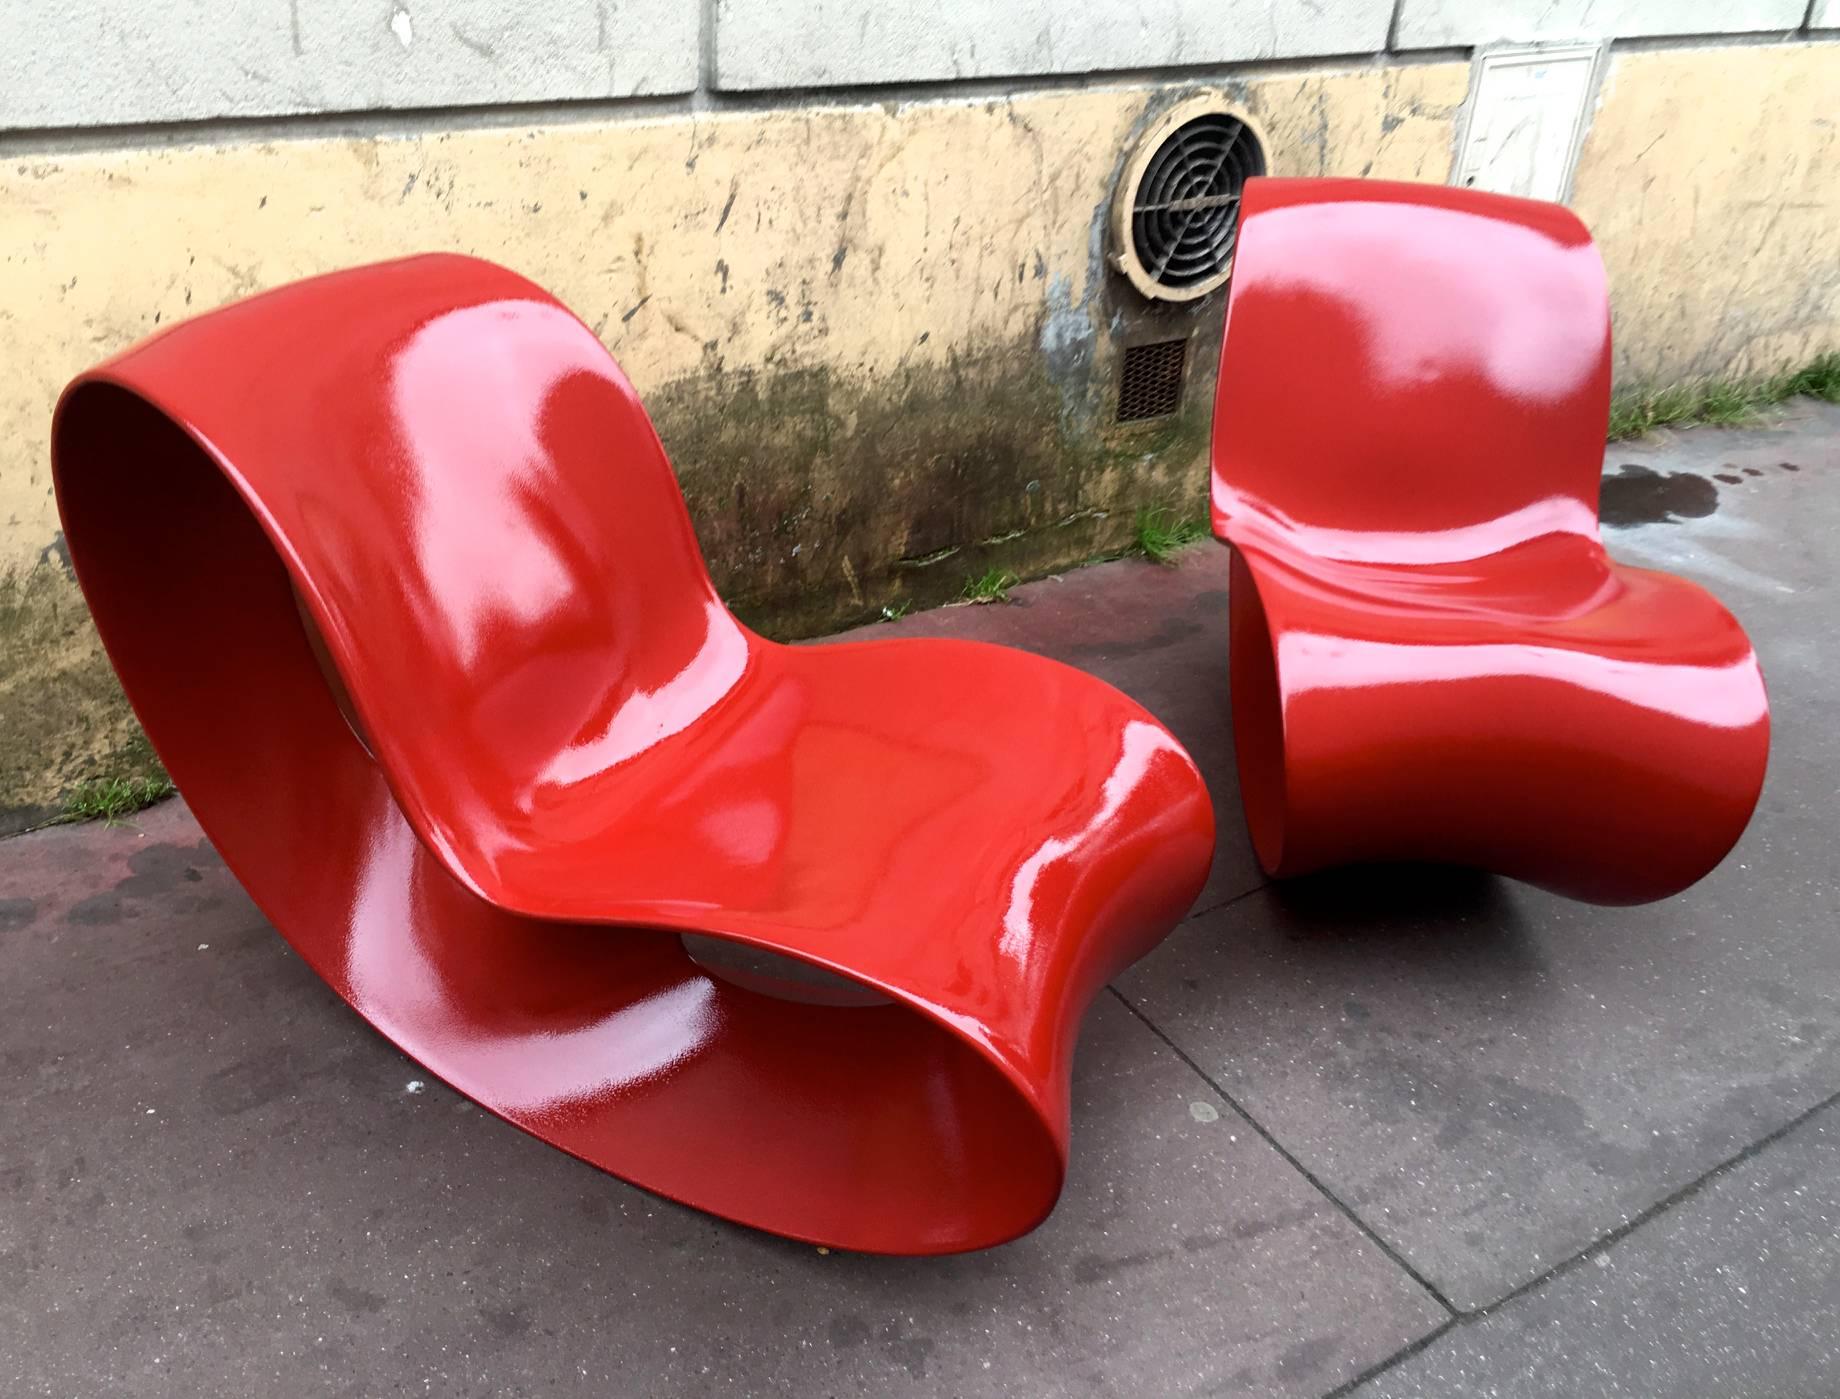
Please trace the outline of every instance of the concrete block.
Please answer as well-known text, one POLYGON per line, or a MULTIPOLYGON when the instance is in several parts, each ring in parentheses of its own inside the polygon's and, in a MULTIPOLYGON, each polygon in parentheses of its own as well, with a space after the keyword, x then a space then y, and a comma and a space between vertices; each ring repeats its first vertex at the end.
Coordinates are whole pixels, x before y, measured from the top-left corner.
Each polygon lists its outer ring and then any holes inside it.
POLYGON ((339 111, 481 105, 683 92, 695 86, 699 61, 699 15, 688 0, 550 0, 545 5, 507 6, 500 0, 172 0, 160 5, 114 0, 72 6, 60 0, 8 0, 0 26, 0 129, 89 126, 339 111))
POLYGON ((1810 27, 1814 29, 1840 29, 1840 0, 1814 0, 1810 14, 1810 27))
POLYGON ((1804 16, 1804 0, 1403 0, 1395 42, 1400 49, 1482 45, 1495 42, 1668 35, 1789 31, 1798 28, 1804 16))
POLYGON ((1059 0, 949 0, 932 4, 878 0, 717 0, 716 85, 729 89, 765 89, 1106 71, 1316 55, 1364 53, 1384 47, 1391 7, 1387 0, 1355 0, 1328 6, 1297 0, 1128 0, 1116 5, 1069 5, 1059 0))
POLYGON ((1451 1399, 1510 1394, 1528 1399, 1561 1399, 1583 1395, 1811 1395, 1840 1393, 1840 1239, 1840 1109, 1828 1107, 1753 1158, 1623 1240, 1475 1325, 1456 1329, 1360 1391, 1365 1399, 1451 1399))
POLYGON ((10 842, 0 870, 0 926, 8 961, 0 985, 0 1092, 9 1112, 4 1181, 8 1246, 30 1263, 29 1287, 0 1286, 0 1393, 247 1395, 354 1392, 840 1396, 1078 1399, 1083 1396, 1227 1394, 1313 1399, 1432 1330, 1444 1313, 1110 994, 1088 1019, 1072 1089, 1080 1147, 1057 1210, 1037 1232, 1004 1248, 950 1258, 883 1258, 814 1249, 707 1218, 589 1169, 496 1121, 417 1069, 334 999, 264 922, 177 802, 118 827, 69 829, 10 842))

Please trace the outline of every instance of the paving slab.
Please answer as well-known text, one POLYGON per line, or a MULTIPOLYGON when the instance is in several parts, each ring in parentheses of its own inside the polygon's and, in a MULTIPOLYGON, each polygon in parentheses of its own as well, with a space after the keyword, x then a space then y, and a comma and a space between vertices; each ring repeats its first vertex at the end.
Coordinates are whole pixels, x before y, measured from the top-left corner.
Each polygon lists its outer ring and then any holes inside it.
POLYGON ((1452 1331, 1355 1392, 1363 1399, 1576 1399, 1580 1396, 1718 1396, 1722 1399, 1828 1399, 1840 1389, 1840 1111, 1830 1106, 1665 1214, 1497 1312, 1452 1331))
POLYGON ((119 828, 65 828, 0 842, 0 1393, 293 1394, 604 1392, 699 1394, 1329 1394, 1383 1365, 1384 1393, 1512 1393, 1543 1363, 1570 1382, 1542 1393, 1796 1393, 1796 1376, 1830 1377, 1833 1291, 1831 1176, 1768 1174, 1833 1137, 1832 1113, 1770 1140, 1840 1090, 1840 910, 1831 833, 1840 810, 1831 542, 1840 528, 1840 409, 1799 403, 1767 430, 1678 433, 1608 455, 1605 506, 1613 552, 1709 582, 1751 629, 1772 687, 1777 749, 1757 821, 1724 868, 1679 899, 1637 910, 1586 909, 1486 875, 1420 870, 1352 871, 1273 889, 1257 872, 1240 819, 1228 720, 1225 551, 1203 545, 1172 569, 1130 560, 1019 588, 1012 606, 946 608, 872 631, 1003 640, 1083 666, 1140 698, 1190 746, 1212 787, 1222 836, 1213 879, 1184 928, 1096 1006, 1078 1068, 1073 1175, 1054 1218, 1025 1241, 968 1258, 911 1262, 822 1253, 707 1219, 604 1177, 497 1122, 429 1079, 372 1033, 287 952, 175 802, 119 828), (1677 1338, 1678 1366, 1585 1322, 1592 1301, 1677 1338), (1449 1330, 1435 1291, 1472 1316, 1449 1330), (1699 1318, 1686 1338, 1669 1308, 1699 1318))
POLYGON ((1433 870, 1346 871, 1256 891, 1191 921, 1120 983, 1125 996, 1459 1309, 1481 1308, 1548 1270, 1840 1089, 1840 880, 1832 838, 1840 808, 1840 662, 1831 644, 1840 608, 1832 542, 1840 535, 1840 408, 1800 401, 1766 429, 1684 432, 1611 448, 1604 504, 1611 551, 1627 561, 1672 569, 1711 585, 1749 629, 1773 696, 1774 756, 1753 826, 1721 869, 1679 898, 1635 909, 1593 909, 1485 875, 1433 870))
POLYGON ((948 1260, 898 1260, 825 1253, 725 1224, 627 1187, 502 1124, 421 1073, 338 1001, 285 946, 225 870, 180 802, 168 803, 119 828, 64 828, 0 843, 0 1395, 315 1395, 547 1393, 817 1395, 1319 1394, 1358 1375, 1436 1325, 1446 1313, 1251 1130, 1117 998, 1101 996, 1078 1061, 1073 1170, 1059 1209, 1038 1232, 1008 1247, 948 1260))

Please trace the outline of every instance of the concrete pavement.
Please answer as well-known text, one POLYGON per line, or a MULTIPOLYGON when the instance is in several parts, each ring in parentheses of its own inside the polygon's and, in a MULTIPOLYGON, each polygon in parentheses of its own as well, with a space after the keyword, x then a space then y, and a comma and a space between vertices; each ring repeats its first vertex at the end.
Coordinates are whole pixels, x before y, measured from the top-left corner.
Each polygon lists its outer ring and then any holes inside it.
POLYGON ((1277 889, 1258 874, 1239 814, 1227 714, 1225 552, 1205 545, 1172 570, 1127 560, 1018 589, 1015 604, 918 614, 881 632, 973 636, 1037 649, 1091 669, 1149 704, 1196 753, 1216 794, 1222 845, 1212 882, 1184 925, 1094 1008, 1078 1072, 1073 1173, 1053 1218, 1030 1238, 978 1256, 915 1262, 822 1253, 710 1220, 600 1175, 492 1119, 406 1062, 306 971, 241 892, 178 801, 117 827, 57 828, 0 844, 0 1395, 735 1394, 790 1395, 1811 1395, 1840 1392, 1840 896, 1833 835, 1840 812, 1840 665, 1830 644, 1840 612, 1840 408, 1799 402, 1761 429, 1691 431, 1609 450, 1605 510, 1612 553, 1706 581, 1751 630, 1773 690, 1773 767, 1753 827, 1721 869, 1680 898, 1638 909, 1591 909, 1489 876, 1421 870, 1337 873, 1277 889))

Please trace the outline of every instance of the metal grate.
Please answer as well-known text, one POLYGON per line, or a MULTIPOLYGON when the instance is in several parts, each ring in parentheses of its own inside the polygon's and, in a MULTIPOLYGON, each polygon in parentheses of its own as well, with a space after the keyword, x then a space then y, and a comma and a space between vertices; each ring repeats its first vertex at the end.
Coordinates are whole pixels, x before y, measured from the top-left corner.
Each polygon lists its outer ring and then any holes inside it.
POLYGON ((1122 358, 1116 421, 1121 423, 1167 416, 1177 411, 1181 404, 1187 340, 1179 339, 1127 347, 1122 358))
POLYGON ((1169 288, 1192 287, 1220 276, 1230 264, 1236 235, 1240 196, 1247 178, 1264 174, 1265 158, 1260 142, 1237 117, 1224 113, 1211 113, 1182 124, 1152 155, 1137 186, 1132 209, 1132 248, 1151 281, 1169 288))

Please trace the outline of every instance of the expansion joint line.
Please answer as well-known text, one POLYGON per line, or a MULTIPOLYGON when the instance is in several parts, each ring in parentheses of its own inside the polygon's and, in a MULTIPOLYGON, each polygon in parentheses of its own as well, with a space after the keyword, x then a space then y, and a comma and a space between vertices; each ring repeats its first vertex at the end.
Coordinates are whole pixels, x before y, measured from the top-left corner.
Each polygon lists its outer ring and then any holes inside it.
POLYGON ((1395 1264, 1415 1281, 1455 1319, 1460 1313, 1444 1294, 1350 1206, 1338 1196, 1244 1106, 1175 1042, 1135 1004, 1114 986, 1110 988, 1119 1001, 1220 1097, 1238 1117, 1395 1264))
POLYGON ((1698 1195, 1711 1184, 1745 1164, 1819 1114, 1840 1104, 1840 1091, 1821 1100, 1711 1168, 1614 1229, 1607 1232, 1568 1257, 1486 1305, 1466 1311, 1455 1311, 1449 1320, 1328 1393, 1323 1399, 1342 1399, 1425 1349, 1454 1329, 1481 1321, 1590 1261, 1653 1220, 1698 1195))
MULTIPOLYGON (((1827 1096, 1588 1244, 1491 1302, 1476 1308, 1462 1309, 1332 1189, 1117 986, 1109 987, 1117 1000, 1189 1068, 1268 1146, 1448 1314, 1437 1326, 1324 1395, 1322 1399, 1344 1399, 1459 1328, 1484 1320, 1600 1255, 1642 1227, 1694 1197, 1717 1180, 1746 1163, 1827 1109, 1840 1105, 1840 1091, 1827 1096)), ((1263 883, 1192 915, 1190 919, 1225 909, 1269 887, 1263 883)))

